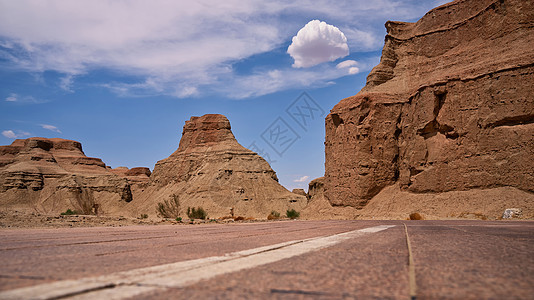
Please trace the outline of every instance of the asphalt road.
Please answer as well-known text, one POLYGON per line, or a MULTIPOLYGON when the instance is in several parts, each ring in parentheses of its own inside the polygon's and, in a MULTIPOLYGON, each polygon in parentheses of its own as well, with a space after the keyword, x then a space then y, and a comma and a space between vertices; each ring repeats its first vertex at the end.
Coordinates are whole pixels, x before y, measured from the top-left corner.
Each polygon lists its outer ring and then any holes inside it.
POLYGON ((0 230, 0 299, 59 298, 100 299, 172 299, 195 298, 244 299, 409 299, 412 295, 419 299, 534 299, 534 222, 446 221, 287 221, 279 222, 237 224, 141 226, 102 228, 30 229, 0 230))

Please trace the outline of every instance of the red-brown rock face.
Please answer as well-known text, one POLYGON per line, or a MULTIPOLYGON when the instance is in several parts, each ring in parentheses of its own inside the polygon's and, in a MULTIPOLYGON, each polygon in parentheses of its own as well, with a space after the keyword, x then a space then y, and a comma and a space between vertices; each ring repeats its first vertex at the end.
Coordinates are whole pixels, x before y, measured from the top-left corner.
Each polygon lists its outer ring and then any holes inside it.
POLYGON ((530 192, 534 192, 534 53, 534 1, 516 0, 474 0, 470 1, 455 1, 432 10, 416 23, 386 22, 387 34, 380 64, 369 74, 366 86, 355 96, 343 100, 334 107, 326 119, 326 154, 325 195, 333 205, 365 206, 368 201, 385 187, 398 182, 403 188, 413 192, 440 192, 510 186, 530 192))
POLYGON ((15 140, 10 146, 0 146, 0 201, 3 207, 18 207, 22 209, 29 208, 45 212, 59 212, 69 208, 89 213, 93 208, 94 203, 105 206, 108 201, 131 201, 130 187, 127 181, 109 172, 101 159, 86 157, 79 142, 55 138, 51 139, 41 138, 29 138, 24 140, 15 140))
POLYGON ((151 185, 140 197, 146 199, 148 205, 152 207, 156 205, 151 199, 166 199, 172 194, 178 195, 185 210, 189 206, 204 206, 210 217, 227 216, 233 207, 235 214, 247 217, 265 218, 273 210, 284 211, 289 208, 301 209, 306 203, 306 197, 289 192, 279 184, 276 175, 267 162, 256 153, 245 148, 238 143, 231 131, 230 123, 225 116, 216 114, 209 114, 201 117, 193 117, 185 124, 178 149, 169 157, 157 163, 150 178, 151 185))
POLYGON ((139 184, 148 183, 151 172, 149 168, 145 167, 135 167, 131 169, 129 169, 126 167, 118 167, 114 169, 109 169, 109 171, 119 176, 127 179, 130 184, 139 184))

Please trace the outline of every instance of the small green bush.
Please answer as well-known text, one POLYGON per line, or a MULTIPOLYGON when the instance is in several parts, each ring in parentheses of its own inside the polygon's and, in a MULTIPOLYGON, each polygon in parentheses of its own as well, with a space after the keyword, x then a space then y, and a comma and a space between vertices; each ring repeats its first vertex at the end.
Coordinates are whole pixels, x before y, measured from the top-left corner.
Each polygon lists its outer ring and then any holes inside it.
POLYGON ((182 217, 177 217, 175 220, 178 222, 182 222, 182 217))
POLYGON ((148 218, 148 214, 141 214, 140 217, 140 219, 144 219, 148 218))
POLYGON ((300 214, 300 213, 293 209, 291 209, 286 211, 286 216, 291 219, 295 219, 299 218, 300 214))
POLYGON ((81 214, 79 212, 75 210, 68 209, 64 212, 60 214, 63 215, 77 215, 81 214))
POLYGON ((270 220, 275 220, 280 218, 280 213, 276 211, 273 210, 268 216, 267 219, 270 220))
POLYGON ((207 215, 206 211, 201 207, 197 207, 196 210, 193 206, 193 208, 188 207, 187 214, 189 218, 194 219, 202 219, 202 220, 206 219, 207 215))

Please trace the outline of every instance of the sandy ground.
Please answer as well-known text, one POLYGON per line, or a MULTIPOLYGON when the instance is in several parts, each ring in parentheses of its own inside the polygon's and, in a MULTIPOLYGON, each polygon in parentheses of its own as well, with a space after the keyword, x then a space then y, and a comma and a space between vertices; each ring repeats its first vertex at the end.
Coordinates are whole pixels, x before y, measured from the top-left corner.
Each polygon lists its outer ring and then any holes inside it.
POLYGON ((216 224, 239 223, 270 222, 288 220, 287 218, 281 218, 278 220, 233 219, 228 218, 224 219, 209 219, 205 220, 195 219, 196 220, 185 219, 182 221, 177 221, 173 219, 151 218, 136 218, 121 216, 107 216, 85 215, 62 215, 58 214, 52 215, 48 214, 32 213, 21 211, 0 211, 0 228, 57 228, 80 227, 118 227, 136 225, 182 225, 218 223, 216 224))
POLYGON ((526 220, 534 220, 534 194, 511 187, 501 187, 490 189, 475 189, 463 191, 453 191, 441 193, 411 193, 400 189, 398 185, 393 185, 383 189, 380 193, 371 199, 363 209, 357 209, 350 207, 332 207, 328 201, 322 196, 312 199, 301 215, 305 219, 347 219, 370 220, 407 220, 412 213, 417 213, 427 220, 461 220, 465 219, 478 220, 500 220, 505 210, 509 208, 516 208, 521 210, 521 214, 513 219, 526 220))
MULTIPOLYGON (((522 211, 520 215, 513 218, 517 220, 534 220, 534 194, 509 187, 503 187, 482 190, 476 189, 465 191, 457 191, 435 194, 430 193, 422 194, 409 193, 400 189, 398 184, 385 188, 377 195, 362 209, 356 209, 352 207, 333 207, 322 195, 310 201, 307 206, 300 213, 300 219, 305 220, 405 220, 410 219, 410 215, 416 213, 426 220, 501 220, 503 213, 507 208, 516 208, 522 211)), ((185 224, 251 222, 265 222, 269 220, 249 218, 245 216, 237 220, 227 217, 223 219, 197 220, 191 221, 185 217, 180 223, 173 219, 164 219, 156 217, 137 218, 126 215, 112 216, 44 214, 25 210, 2 209, 0 213, 0 228, 47 228, 82 227, 144 225, 168 225, 172 224, 181 225, 185 224)))

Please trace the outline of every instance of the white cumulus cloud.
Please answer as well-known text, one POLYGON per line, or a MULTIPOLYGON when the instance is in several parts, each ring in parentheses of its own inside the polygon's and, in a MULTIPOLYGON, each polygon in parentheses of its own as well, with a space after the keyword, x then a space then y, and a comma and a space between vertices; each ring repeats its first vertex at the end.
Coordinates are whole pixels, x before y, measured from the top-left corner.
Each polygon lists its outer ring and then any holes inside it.
POLYGON ((16 133, 12 130, 4 130, 3 132, 2 130, 2 135, 6 137, 7 138, 18 138, 31 135, 29 134, 31 133, 21 131, 17 131, 17 133, 16 133))
POLYGON ((347 69, 349 74, 351 75, 356 74, 360 72, 360 69, 357 67, 358 63, 357 61, 351 60, 347 60, 337 64, 336 67, 338 69, 347 69))
POLYGON ((60 133, 62 133, 57 127, 52 125, 46 124, 41 124, 40 126, 45 129, 55 132, 60 133))
POLYGON ((298 183, 303 182, 304 182, 310 177, 308 176, 303 176, 299 178, 294 180, 294 182, 300 182, 298 183))
POLYGON ((347 39, 343 33, 337 27, 318 20, 312 20, 306 24, 303 28, 298 31, 297 35, 292 38, 292 42, 287 51, 294 60, 293 67, 300 68, 305 68, 317 65, 324 62, 333 61, 339 58, 346 57, 349 53, 349 49, 347 43, 347 39))

